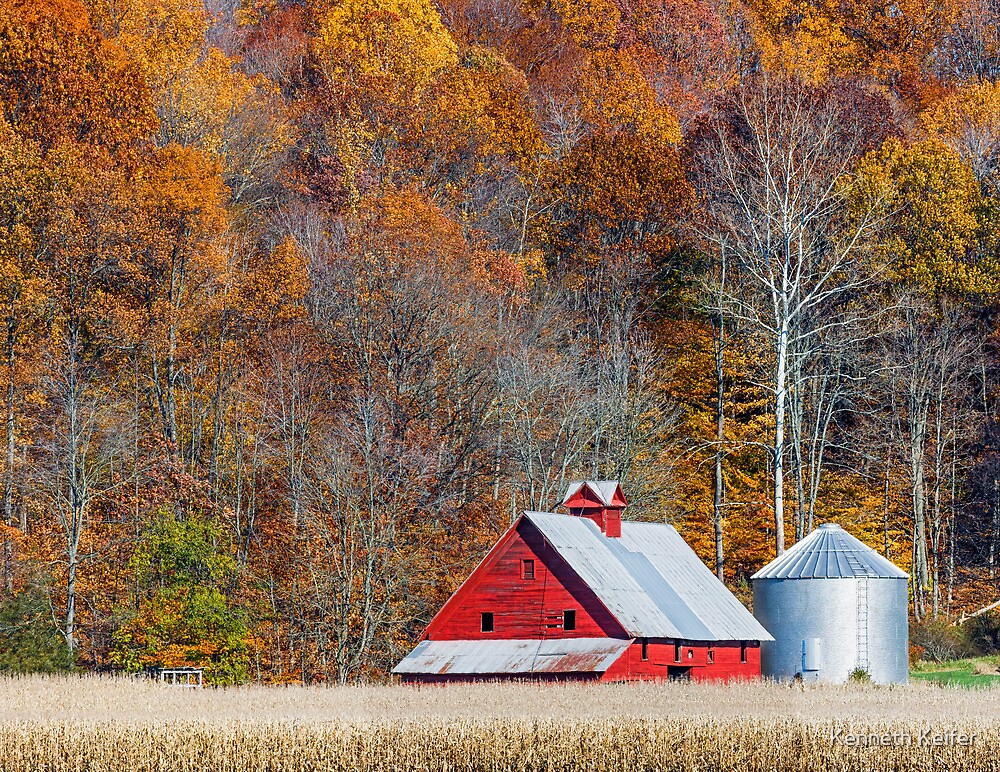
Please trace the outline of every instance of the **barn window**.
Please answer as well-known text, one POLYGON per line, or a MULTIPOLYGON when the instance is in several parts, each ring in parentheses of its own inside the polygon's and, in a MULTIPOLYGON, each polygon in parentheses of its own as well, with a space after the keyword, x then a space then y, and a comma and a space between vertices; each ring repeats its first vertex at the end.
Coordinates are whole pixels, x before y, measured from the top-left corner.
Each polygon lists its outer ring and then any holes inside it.
POLYGON ((494 613, 490 612, 481 612, 481 632, 494 632, 494 613))
POLYGON ((563 630, 572 631, 576 629, 576 610, 566 610, 563 614, 563 630))
POLYGON ((745 641, 741 641, 740 652, 740 663, 747 663, 747 644, 745 641))
POLYGON ((682 647, 680 643, 675 643, 675 654, 674 658, 676 662, 682 661, 682 647))
POLYGON ((710 664, 714 663, 714 651, 711 647, 707 651, 707 662, 710 664))
POLYGON ((689 649, 687 653, 688 659, 693 659, 694 654, 693 649, 689 649))
POLYGON ((533 559, 523 559, 521 562, 521 578, 525 580, 533 580, 535 577, 535 563, 533 559))
POLYGON ((648 639, 642 637, 641 642, 641 657, 642 661, 648 661, 648 639))

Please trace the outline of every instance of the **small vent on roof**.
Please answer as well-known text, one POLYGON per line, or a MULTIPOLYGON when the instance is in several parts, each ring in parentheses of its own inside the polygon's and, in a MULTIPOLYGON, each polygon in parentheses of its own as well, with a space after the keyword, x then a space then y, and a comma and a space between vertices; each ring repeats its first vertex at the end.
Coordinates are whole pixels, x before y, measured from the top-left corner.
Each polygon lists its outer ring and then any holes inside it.
POLYGON ((594 521, 607 537, 621 537, 621 512, 627 503, 618 481, 578 481, 570 484, 563 501, 563 506, 567 507, 571 514, 587 518, 594 521))

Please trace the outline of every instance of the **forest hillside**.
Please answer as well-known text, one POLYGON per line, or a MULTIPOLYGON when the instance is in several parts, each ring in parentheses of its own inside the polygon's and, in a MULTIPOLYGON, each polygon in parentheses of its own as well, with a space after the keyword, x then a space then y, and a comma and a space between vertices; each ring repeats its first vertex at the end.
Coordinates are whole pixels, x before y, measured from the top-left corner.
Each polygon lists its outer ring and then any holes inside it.
POLYGON ((893 3, 778 0, 0 0, 0 669, 141 669, 156 665, 203 665, 212 683, 380 679, 521 509, 553 510, 571 479, 619 479, 630 502, 625 517, 671 522, 741 598, 750 574, 823 521, 835 520, 910 572, 914 622, 952 619, 998 600, 1000 472, 1000 1, 904 0, 893 3))

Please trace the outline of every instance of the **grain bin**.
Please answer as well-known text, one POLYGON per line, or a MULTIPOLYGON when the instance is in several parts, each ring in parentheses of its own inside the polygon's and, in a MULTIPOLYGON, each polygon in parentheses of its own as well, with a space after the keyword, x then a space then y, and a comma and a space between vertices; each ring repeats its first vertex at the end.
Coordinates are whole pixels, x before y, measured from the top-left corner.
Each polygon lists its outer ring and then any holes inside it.
POLYGON ((752 576, 755 617, 774 636, 774 642, 761 642, 762 675, 782 680, 801 676, 805 681, 846 682, 853 670, 862 669, 877 683, 905 683, 908 679, 908 574, 835 524, 824 524, 752 576))

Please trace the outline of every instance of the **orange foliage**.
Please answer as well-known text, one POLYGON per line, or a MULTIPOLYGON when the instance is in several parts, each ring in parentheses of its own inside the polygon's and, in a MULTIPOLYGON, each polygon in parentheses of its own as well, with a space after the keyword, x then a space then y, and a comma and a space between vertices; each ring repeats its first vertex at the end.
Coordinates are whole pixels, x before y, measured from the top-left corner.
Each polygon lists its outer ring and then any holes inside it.
POLYGON ((0 100, 6 117, 19 132, 49 147, 61 140, 92 142, 114 148, 125 147, 146 136, 155 128, 155 117, 143 74, 133 61, 118 47, 106 41, 91 28, 86 9, 78 0, 4 0, 0 5, 0 100))
POLYGON ((960 12, 960 5, 953 0, 915 0, 883 6, 868 2, 826 3, 801 2, 797 0, 754 0, 751 5, 756 15, 756 35, 766 67, 796 72, 810 79, 821 81, 833 76, 865 73, 895 88, 918 71, 960 12))

